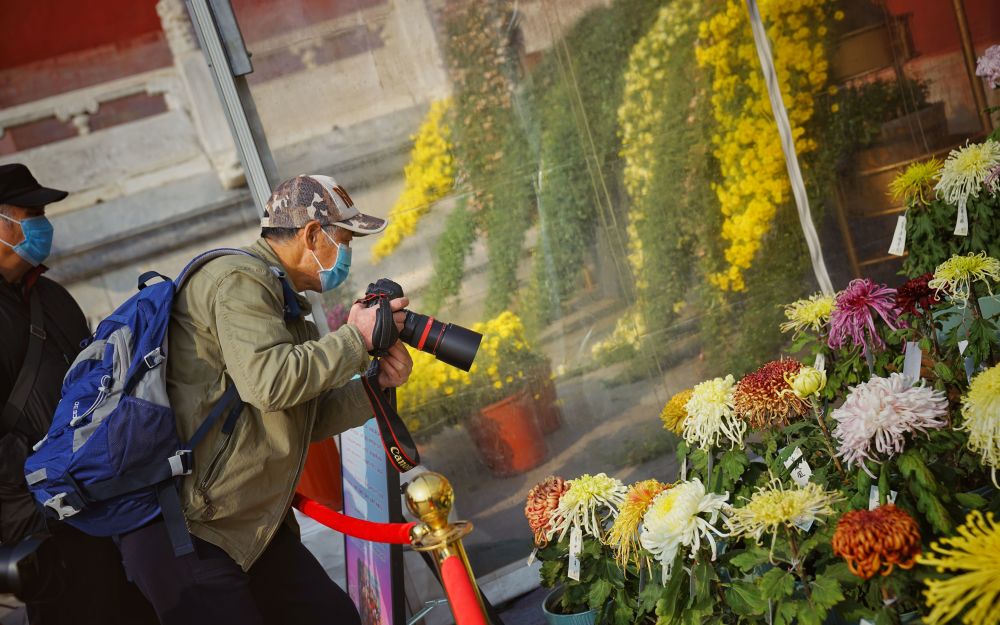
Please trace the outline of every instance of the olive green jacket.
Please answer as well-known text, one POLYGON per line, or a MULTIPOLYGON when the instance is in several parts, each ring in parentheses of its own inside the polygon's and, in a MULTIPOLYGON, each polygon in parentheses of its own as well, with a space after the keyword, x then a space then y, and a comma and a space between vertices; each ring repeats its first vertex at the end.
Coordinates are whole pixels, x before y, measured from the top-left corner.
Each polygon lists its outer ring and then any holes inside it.
POLYGON ((246 404, 231 435, 225 436, 217 424, 194 451, 194 471, 183 480, 181 499, 191 534, 222 548, 246 571, 266 547, 287 514, 303 467, 309 443, 363 424, 371 415, 371 408, 360 381, 351 378, 365 369, 368 359, 360 331, 348 324, 320 339, 315 325, 303 319, 311 310, 306 300, 298 296, 304 317, 289 322, 284 319, 282 285, 268 265, 282 268, 280 261, 263 238, 245 249, 264 261, 234 254, 209 261, 197 271, 175 297, 168 333, 167 389, 181 439, 188 440, 232 382, 246 404))

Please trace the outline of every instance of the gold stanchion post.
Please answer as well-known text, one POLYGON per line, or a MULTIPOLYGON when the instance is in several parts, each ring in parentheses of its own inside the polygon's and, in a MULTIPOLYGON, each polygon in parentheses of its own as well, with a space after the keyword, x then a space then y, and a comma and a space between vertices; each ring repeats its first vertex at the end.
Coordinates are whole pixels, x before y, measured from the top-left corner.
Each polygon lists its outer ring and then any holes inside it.
POLYGON ((486 614, 482 601, 482 594, 475 585, 475 580, 461 539, 472 531, 472 523, 465 521, 449 522, 449 516, 454 504, 454 491, 448 480, 440 474, 428 472, 415 477, 407 486, 406 491, 407 508, 421 521, 411 530, 411 542, 413 550, 431 553, 439 573, 442 573, 442 564, 448 558, 454 556, 460 560, 477 595, 479 609, 484 620, 486 614))

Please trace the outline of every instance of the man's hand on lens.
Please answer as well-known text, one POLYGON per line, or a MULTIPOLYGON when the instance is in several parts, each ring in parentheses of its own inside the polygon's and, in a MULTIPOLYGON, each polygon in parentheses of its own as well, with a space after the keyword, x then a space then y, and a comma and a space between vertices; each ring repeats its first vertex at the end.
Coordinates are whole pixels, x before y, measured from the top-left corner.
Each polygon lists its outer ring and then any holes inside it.
MULTIPOLYGON (((355 303, 350 310, 347 323, 354 326, 360 331, 365 343, 366 350, 371 351, 373 347, 372 338, 378 306, 367 308, 362 303, 355 303)), ((409 303, 407 296, 391 300, 390 304, 397 330, 402 330, 405 319, 405 312, 401 312, 409 303)))
POLYGON ((397 341, 389 350, 387 355, 381 358, 378 381, 381 388, 391 388, 400 386, 408 380, 413 367, 413 361, 402 341, 397 341))

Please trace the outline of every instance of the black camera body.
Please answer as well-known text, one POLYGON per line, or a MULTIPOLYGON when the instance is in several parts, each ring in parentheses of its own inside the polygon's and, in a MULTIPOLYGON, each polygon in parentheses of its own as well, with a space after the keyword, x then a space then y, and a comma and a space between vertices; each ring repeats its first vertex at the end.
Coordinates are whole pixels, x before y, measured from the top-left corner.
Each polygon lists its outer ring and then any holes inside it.
MULTIPOLYGON (((406 314, 403 328, 399 333, 399 339, 410 346, 435 356, 438 360, 468 372, 475 358, 482 339, 481 334, 458 325, 442 322, 428 316, 403 309, 406 314)), ((388 278, 382 278, 373 283, 369 284, 364 301, 368 307, 379 305, 379 301, 386 301, 403 297, 404 293, 401 286, 388 278)))

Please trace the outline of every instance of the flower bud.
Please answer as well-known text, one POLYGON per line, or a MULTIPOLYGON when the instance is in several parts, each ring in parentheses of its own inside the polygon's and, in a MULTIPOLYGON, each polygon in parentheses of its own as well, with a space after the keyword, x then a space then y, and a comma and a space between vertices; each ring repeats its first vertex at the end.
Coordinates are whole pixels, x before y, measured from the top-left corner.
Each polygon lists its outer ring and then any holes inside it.
POLYGON ((809 366, 803 366, 790 382, 794 394, 801 399, 805 399, 821 392, 825 387, 827 380, 826 372, 809 366))

